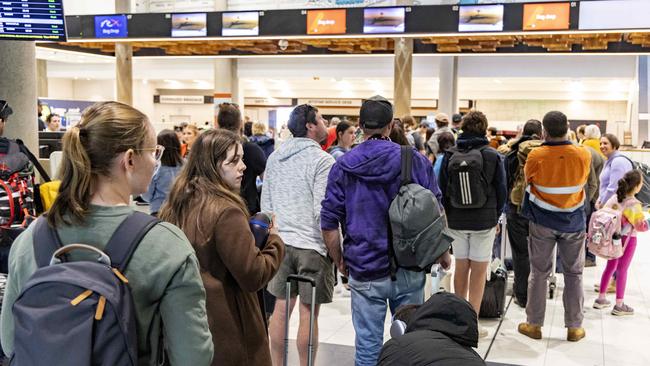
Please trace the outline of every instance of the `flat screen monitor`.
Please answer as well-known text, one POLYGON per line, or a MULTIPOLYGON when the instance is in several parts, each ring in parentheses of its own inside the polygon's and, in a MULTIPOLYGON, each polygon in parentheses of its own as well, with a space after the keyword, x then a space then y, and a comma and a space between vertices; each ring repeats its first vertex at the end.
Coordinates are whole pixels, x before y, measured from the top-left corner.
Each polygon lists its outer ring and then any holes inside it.
POLYGON ((566 2, 567 3, 546 3, 524 4, 523 26, 523 30, 527 31, 544 30, 568 30, 570 23, 570 3, 566 2))
POLYGON ((396 7, 392 8, 364 8, 364 20, 363 33, 373 34, 376 33, 403 33, 405 30, 405 8, 401 7, 396 7))
POLYGON ((107 16, 94 16, 95 30, 95 38, 127 38, 128 34, 127 17, 124 15, 111 15, 107 16))
POLYGON ((222 36, 259 36, 259 12, 235 12, 233 13, 222 13, 222 36))
POLYGON ((0 39, 17 40, 60 41, 66 41, 63 5, 61 0, 24 0, 20 1, 0 1, 0 39))
POLYGON ((65 132, 51 132, 39 131, 39 158, 49 158, 51 153, 55 151, 62 151, 62 146, 61 142, 65 132))
POLYGON ((207 36, 207 13, 184 13, 182 14, 172 14, 172 20, 171 37, 203 37, 207 36))
POLYGON ((620 1, 598 1, 580 2, 579 11, 579 30, 598 30, 621 29, 639 29, 650 28, 650 1, 644 0, 629 0, 622 6, 620 1))
POLYGON ((311 35, 332 34, 346 34, 346 9, 337 9, 335 10, 307 10, 307 34, 311 35))
POLYGON ((463 32, 488 31, 503 31, 504 5, 478 5, 476 6, 461 6, 459 12, 459 22, 458 31, 463 32))

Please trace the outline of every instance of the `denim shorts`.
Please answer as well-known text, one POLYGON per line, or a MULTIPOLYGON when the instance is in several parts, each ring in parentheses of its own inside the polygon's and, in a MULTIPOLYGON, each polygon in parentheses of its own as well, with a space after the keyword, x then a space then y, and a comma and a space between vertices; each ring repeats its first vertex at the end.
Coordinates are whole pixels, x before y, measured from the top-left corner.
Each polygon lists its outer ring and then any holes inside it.
POLYGON ((492 258, 492 249, 494 244, 496 233, 496 227, 485 230, 461 230, 447 229, 448 233, 453 239, 452 246, 454 255, 456 259, 468 259, 477 262, 490 262, 492 258))

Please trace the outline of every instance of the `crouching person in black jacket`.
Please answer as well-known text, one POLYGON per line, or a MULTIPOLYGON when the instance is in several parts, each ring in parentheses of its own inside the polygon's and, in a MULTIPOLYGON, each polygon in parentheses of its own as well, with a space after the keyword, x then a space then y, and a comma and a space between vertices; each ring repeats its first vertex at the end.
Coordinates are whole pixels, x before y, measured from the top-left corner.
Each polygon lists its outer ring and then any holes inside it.
POLYGON ((406 305, 399 308, 395 314, 391 334, 392 338, 384 345, 379 359, 378 366, 417 366, 421 365, 434 366, 472 366, 485 365, 484 361, 472 348, 478 346, 478 330, 477 315, 470 303, 453 294, 441 292, 433 295, 422 305, 406 305))

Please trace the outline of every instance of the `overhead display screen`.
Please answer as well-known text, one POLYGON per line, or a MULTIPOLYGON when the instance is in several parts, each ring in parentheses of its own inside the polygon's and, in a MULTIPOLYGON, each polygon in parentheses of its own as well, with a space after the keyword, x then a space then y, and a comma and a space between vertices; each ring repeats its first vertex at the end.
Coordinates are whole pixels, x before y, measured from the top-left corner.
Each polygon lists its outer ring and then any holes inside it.
POLYGON ((398 7, 394 8, 364 8, 364 18, 363 33, 403 33, 405 30, 405 9, 402 7, 398 7))
POLYGON ((222 36, 259 36, 259 12, 236 12, 234 13, 222 13, 222 36))
POLYGON ((570 21, 570 3, 550 3, 528 4, 524 4, 523 26, 523 30, 529 31, 540 30, 565 30, 569 29, 570 21))
POLYGON ((184 14, 172 14, 172 24, 171 33, 172 37, 203 37, 207 36, 207 17, 206 13, 186 13, 184 14))
POLYGON ((109 16, 95 16, 94 20, 95 26, 95 38, 124 38, 128 37, 127 18, 125 15, 113 15, 109 16))
POLYGON ((486 31, 503 31, 503 23, 504 9, 503 5, 479 5, 477 6, 461 6, 459 12, 459 23, 458 30, 461 32, 486 31))
POLYGON ((311 35, 328 34, 346 34, 346 9, 338 9, 336 10, 307 10, 307 34, 311 35))
POLYGON ((629 29, 637 29, 650 28, 650 1, 643 0, 630 1, 626 1, 623 7, 620 1, 605 1, 581 2, 579 9, 579 30, 586 30, 629 29))
POLYGON ((16 1, 0 1, 0 39, 66 41, 62 0, 18 0, 16 1))

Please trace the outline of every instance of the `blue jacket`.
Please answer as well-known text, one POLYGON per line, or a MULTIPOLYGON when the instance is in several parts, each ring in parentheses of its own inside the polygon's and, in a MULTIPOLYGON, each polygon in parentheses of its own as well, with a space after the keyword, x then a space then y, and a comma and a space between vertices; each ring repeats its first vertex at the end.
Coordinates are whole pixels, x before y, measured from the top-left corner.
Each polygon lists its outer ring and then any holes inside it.
POLYGON ((181 172, 182 166, 171 167, 169 166, 160 166, 159 170, 153 177, 147 192, 142 196, 144 200, 150 203, 150 213, 157 213, 160 209, 164 201, 166 200, 177 175, 181 172))
MULTIPOLYGON (((340 222, 345 228, 346 232, 343 244, 343 255, 351 275, 355 280, 370 281, 384 278, 390 276, 388 225, 388 210, 400 187, 401 159, 400 146, 392 142, 383 140, 369 140, 354 148, 339 159, 332 168, 328 178, 327 188, 321 211, 321 229, 326 230, 337 230, 340 222)), ((428 159, 413 149, 412 181, 432 191, 440 202, 442 197, 428 159)))

